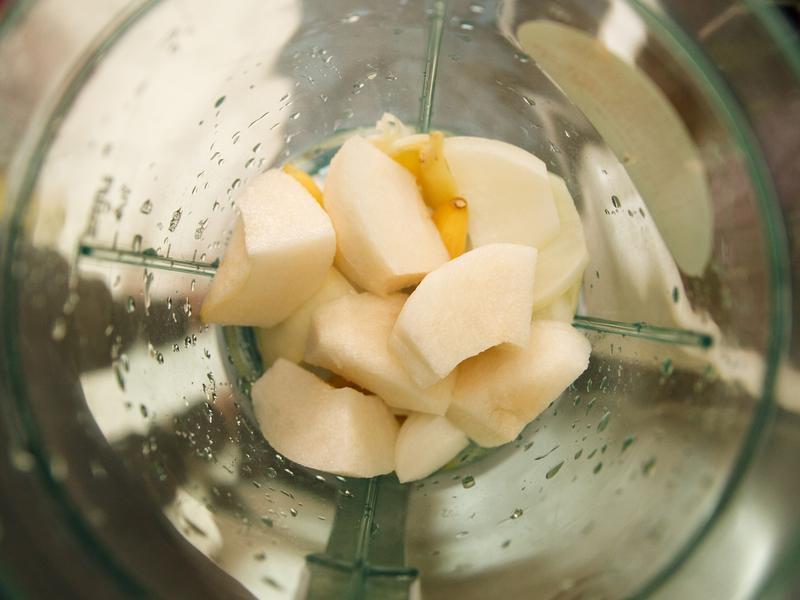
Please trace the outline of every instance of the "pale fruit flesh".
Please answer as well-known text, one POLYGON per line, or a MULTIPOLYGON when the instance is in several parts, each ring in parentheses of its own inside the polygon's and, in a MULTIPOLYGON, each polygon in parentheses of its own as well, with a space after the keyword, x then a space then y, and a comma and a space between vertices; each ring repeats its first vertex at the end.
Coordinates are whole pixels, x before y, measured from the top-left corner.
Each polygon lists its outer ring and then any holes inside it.
POLYGON ((445 417, 416 413, 412 413, 404 422, 398 434, 395 457, 395 466, 397 477, 401 483, 421 479, 433 473, 445 465, 470 443, 467 436, 445 417))
POLYGON ((279 359, 253 386, 251 392, 255 414, 263 435, 273 448, 288 459, 308 467, 344 476, 371 477, 394 471, 394 456, 398 427, 395 417, 377 396, 368 396, 349 388, 334 388, 301 367, 283 359, 279 359))
POLYGON ((470 206, 469 235, 473 248, 499 242, 521 244, 540 249, 553 240, 559 233, 559 221, 545 163, 525 150, 501 141, 474 137, 451 137, 445 139, 445 155, 460 195, 466 199, 470 206))
POLYGON ((307 301, 286 319, 272 328, 257 328, 256 337, 264 366, 267 367, 281 357, 296 363, 300 363, 304 356, 313 313, 319 307, 342 296, 356 293, 355 289, 335 268, 331 267, 321 288, 307 301))
POLYGON ((559 321, 570 324, 573 322, 576 312, 580 296, 581 282, 579 279, 564 293, 556 298, 548 304, 538 310, 534 310, 533 317, 534 320, 544 320, 559 321))
POLYGON ((367 293, 342 297, 321 307, 313 315, 305 358, 307 363, 325 368, 380 396, 390 406, 400 409, 444 415, 450 403, 456 377, 448 376, 425 390, 413 382, 398 359, 389 351, 388 340, 395 322, 407 298, 403 293, 382 297, 367 293))
POLYGON ((368 138, 370 142, 382 151, 388 154, 393 144, 397 141, 405 138, 411 135, 411 130, 396 116, 386 111, 376 123, 376 133, 368 138))
POLYGON ((545 409, 587 368, 591 347, 586 337, 566 323, 551 321, 534 321, 531 326, 530 343, 524 348, 505 345, 493 348, 463 363, 459 368, 455 393, 447 417, 479 445, 486 447, 498 446, 513 441, 526 425, 545 409))
POLYGON ((321 206, 323 206, 323 196, 322 192, 314 180, 309 174, 290 163, 283 166, 283 171, 291 176, 307 190, 317 202, 321 206))
POLYGON ((536 288, 534 292, 534 310, 540 309, 564 293, 580 279, 589 261, 589 257, 582 224, 573 200, 563 179, 550 173, 549 177, 561 225, 557 237, 548 244, 540 249, 536 275, 536 288))
POLYGON ((390 337, 389 346, 415 382, 424 389, 446 376, 462 361, 498 344, 509 343, 523 347, 527 345, 530 333, 537 252, 535 248, 513 244, 491 244, 465 253, 429 274, 409 297, 398 317, 390 337))
POLYGON ((256 177, 243 191, 237 202, 241 214, 228 247, 201 308, 201 317, 205 323, 270 327, 284 320, 320 288, 333 261, 336 246, 334 230, 328 216, 309 193, 292 176, 274 169, 256 177))
POLYGON ((337 241, 336 265, 348 279, 364 290, 383 295, 414 285, 428 273, 446 262, 450 258, 422 199, 413 176, 405 169, 362 137, 355 135, 346 141, 332 160, 324 188, 324 203, 336 231, 337 241))

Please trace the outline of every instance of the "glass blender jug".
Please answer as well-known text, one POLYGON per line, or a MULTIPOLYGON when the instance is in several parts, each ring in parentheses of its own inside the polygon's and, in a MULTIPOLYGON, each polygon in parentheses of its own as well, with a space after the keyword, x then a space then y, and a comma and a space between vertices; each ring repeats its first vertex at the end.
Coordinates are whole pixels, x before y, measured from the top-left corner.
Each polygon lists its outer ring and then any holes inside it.
POLYGON ((800 482, 784 463, 797 435, 796 359, 791 322, 797 157, 800 65, 795 40, 777 12, 752 2, 558 1, 291 0, 82 2, 77 6, 42 0, 10 4, 0 25, 2 267, 0 591, 23 596, 45 595, 308 598, 486 598, 748 597, 783 584, 798 546, 798 516, 787 507, 800 482), (234 226, 237 191, 256 174, 290 160, 319 174, 348 133, 369 129, 386 111, 414 128, 502 139, 532 152, 566 180, 583 219, 591 256, 574 325, 588 334, 594 349, 589 370, 514 442, 490 452, 471 446, 446 468, 420 482, 401 486, 392 475, 366 480, 337 477, 294 464, 273 451, 258 432, 249 404, 248 388, 263 370, 250 329, 203 326, 197 312, 234 226))

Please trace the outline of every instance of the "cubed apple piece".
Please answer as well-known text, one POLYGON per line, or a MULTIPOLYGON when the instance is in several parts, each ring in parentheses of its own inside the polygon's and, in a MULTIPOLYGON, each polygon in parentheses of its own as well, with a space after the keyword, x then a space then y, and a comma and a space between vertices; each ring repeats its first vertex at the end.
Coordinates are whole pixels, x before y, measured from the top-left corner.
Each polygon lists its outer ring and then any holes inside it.
POLYGON ((333 261, 336 245, 334 229, 328 216, 301 184, 284 172, 274 169, 255 178, 242 192, 236 202, 241 214, 228 247, 201 307, 201 318, 206 323, 270 327, 284 320, 320 288, 333 261))
POLYGON ((390 406, 401 409, 444 415, 450 403, 455 377, 451 375, 424 390, 413 382, 397 358, 389 351, 388 340, 395 322, 408 296, 399 293, 384 298, 370 293, 363 293, 358 295, 348 295, 323 305, 314 312, 305 357, 306 362, 329 370, 378 395, 390 406))
POLYGON ((539 249, 555 238, 559 231, 559 221, 545 164, 534 155, 520 148, 498 140, 474 137, 449 137, 444 140, 445 157, 454 177, 459 195, 467 199, 470 206, 469 235, 473 247, 499 242, 522 244, 539 249))
POLYGON ((307 301, 286 319, 274 327, 256 329, 256 336, 263 363, 266 368, 281 357, 296 363, 302 362, 304 356, 313 313, 318 308, 326 303, 346 295, 356 293, 355 289, 335 268, 331 267, 321 288, 307 301))
POLYGON ((543 320, 560 321, 570 324, 573 322, 579 300, 582 281, 578 280, 563 294, 538 310, 534 309, 533 320, 543 320))
POLYGON ((448 375, 460 362, 498 344, 509 343, 524 347, 529 341, 537 252, 535 248, 514 244, 491 244, 465 253, 427 275, 409 297, 400 313, 390 336, 389 346, 414 381, 423 388, 427 388, 448 375))
POLYGON ((394 454, 398 428, 395 418, 380 398, 366 395, 349 388, 336 389, 301 367, 284 359, 279 359, 254 384, 251 389, 254 411, 262 433, 271 446, 286 458, 304 466, 344 476, 371 477, 394 471, 394 454))
POLYGON ((486 447, 498 446, 514 440, 524 427, 546 408, 587 368, 591 347, 585 336, 566 323, 554 321, 534 321, 531 326, 530 342, 525 349, 503 344, 466 361, 459 367, 455 393, 447 417, 479 445, 486 447))
POLYGON ((561 226, 558 234, 554 240, 540 248, 536 272, 536 288, 534 292, 534 310, 539 310, 568 291, 570 287, 581 280, 584 271, 589 261, 589 257, 582 222, 564 180, 559 176, 548 174, 561 226))
POLYGON ((287 164, 283 166, 283 171, 290 175, 304 187, 321 206, 323 206, 323 196, 322 192, 312 177, 307 173, 289 162, 287 164))
POLYGON ((332 160, 324 188, 324 203, 336 231, 337 241, 336 265, 346 277, 364 290, 383 295, 417 284, 428 273, 448 261, 449 256, 424 204, 413 176, 405 169, 362 137, 355 135, 346 141, 332 160))
POLYGON ((398 480, 403 483, 424 478, 433 473, 445 465, 470 443, 466 435, 445 417, 418 413, 412 413, 401 426, 398 434, 395 455, 395 467, 398 480))

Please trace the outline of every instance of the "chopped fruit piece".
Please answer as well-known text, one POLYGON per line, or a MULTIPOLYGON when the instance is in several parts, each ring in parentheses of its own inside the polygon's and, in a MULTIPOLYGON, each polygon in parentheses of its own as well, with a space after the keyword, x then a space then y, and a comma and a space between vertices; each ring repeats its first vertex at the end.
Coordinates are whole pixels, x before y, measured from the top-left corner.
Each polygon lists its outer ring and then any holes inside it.
POLYGON ((533 317, 534 320, 543 320, 560 321, 566 323, 571 324, 576 313, 581 287, 581 281, 579 280, 563 294, 539 310, 534 310, 533 317))
POLYGON ((494 447, 514 440, 526 425, 545 409, 587 368, 591 347, 586 337, 568 324, 552 321, 534 321, 531 327, 530 342, 525 349, 508 345, 498 346, 464 362, 459 368, 454 399, 446 416, 480 446, 494 447))
POLYGON ((421 479, 431 474, 446 464, 469 444, 467 436, 444 417, 417 413, 412 413, 401 426, 397 439, 395 458, 397 477, 401 483, 421 479))
POLYGON ((394 416, 377 396, 367 396, 350 388, 336 389, 302 368, 284 359, 278 359, 272 367, 254 383, 251 393, 256 417, 265 438, 276 451, 291 460, 305 466, 344 476, 370 477, 391 472, 394 468, 394 455, 398 426, 394 416))
POLYGON ((365 290, 384 295, 416 284, 429 272, 448 261, 448 254, 425 207, 414 179, 410 173, 362 137, 354 136, 347 140, 332 160, 325 186, 325 207, 333 222, 337 237, 336 265, 347 278, 365 290))
POLYGON ((328 369, 379 395, 390 407, 444 415, 450 402, 456 377, 451 376, 426 389, 422 389, 411 380, 396 357, 389 351, 388 340, 395 322, 406 299, 406 295, 398 294, 387 297, 381 297, 367 293, 356 295, 349 295, 324 305, 314 312, 305 359, 308 363, 328 369))
POLYGON ((420 146, 419 157, 419 181, 425 202, 434 210, 443 204, 450 201, 459 196, 459 189, 446 159, 444 148, 444 137, 441 131, 430 132, 429 139, 420 146))
POLYGON ((399 315, 390 337, 389 346, 417 384, 425 388, 445 377, 462 361, 498 344, 509 342, 519 346, 526 346, 529 339, 537 252, 535 248, 512 244, 493 244, 470 251, 444 265, 427 276, 410 296, 399 315))
POLYGON ((396 140, 392 143, 387 152, 389 155, 393 156, 399 153, 413 149, 418 155, 421 147, 430 139, 428 134, 419 133, 406 136, 396 140))
POLYGON ((332 263, 336 244, 334 231, 329 218, 312 197, 295 179, 279 170, 273 169, 257 177, 244 190, 236 201, 241 214, 228 247, 201 308, 201 318, 206 323, 270 327, 285 319, 319 290, 332 263))
POLYGON ((429 142, 429 134, 413 134, 401 138, 394 141, 387 150, 387 154, 409 171, 416 179, 419 186, 420 170, 420 151, 423 145, 429 142))
POLYGON ((344 295, 357 293, 351 284, 334 268, 330 268, 322 287, 306 302, 285 320, 274 327, 266 329, 260 328, 256 330, 256 337, 264 366, 268 367, 280 357, 298 363, 303 360, 310 327, 312 315, 317 308, 344 295))
POLYGON ((591 347, 585 336, 571 327, 589 257, 580 218, 564 180, 547 172, 543 162, 526 151, 497 140, 468 137, 445 138, 441 132, 413 135, 395 116, 386 113, 376 125, 377 133, 368 139, 352 135, 332 158, 323 195, 310 176, 290 164, 257 177, 237 200, 242 214, 200 314, 206 322, 260 326, 258 341, 267 371, 252 387, 253 410, 266 440, 280 453, 302 465, 345 476, 372 477, 395 470, 401 483, 420 479, 453 462, 470 440, 489 448, 509 442, 587 369, 591 347), (395 292, 416 285, 410 296, 395 292))
POLYGON ((582 223, 571 196, 563 179, 550 173, 549 178, 561 226, 557 237, 548 244, 540 249, 536 275, 536 288, 534 292, 534 310, 540 309, 567 291, 576 281, 580 281, 589 259, 582 223))
POLYGON ((407 137, 411 134, 411 130, 406 126, 402 122, 399 118, 390 113, 384 113, 376 124, 376 129, 377 133, 369 138, 372 143, 379 149, 385 153, 389 153, 391 146, 398 140, 407 137))
POLYGON ((391 157, 399 164, 407 170, 418 180, 420 176, 420 159, 419 148, 415 147, 409 147, 399 150, 398 152, 391 154, 391 157))
POLYGON ((314 198, 318 202, 320 206, 323 206, 323 194, 311 176, 307 173, 291 164, 287 164, 283 166, 283 171, 290 175, 300 183, 314 198))
POLYGON ((501 141, 474 137, 450 137, 444 141, 445 156, 452 172, 460 196, 466 198, 470 206, 469 233, 473 247, 499 242, 522 244, 541 249, 559 233, 559 220, 545 164, 539 159, 525 150, 501 141))
POLYGON ((465 253, 468 231, 468 205, 466 200, 462 198, 456 198, 439 206, 432 214, 432 219, 452 259, 465 253))

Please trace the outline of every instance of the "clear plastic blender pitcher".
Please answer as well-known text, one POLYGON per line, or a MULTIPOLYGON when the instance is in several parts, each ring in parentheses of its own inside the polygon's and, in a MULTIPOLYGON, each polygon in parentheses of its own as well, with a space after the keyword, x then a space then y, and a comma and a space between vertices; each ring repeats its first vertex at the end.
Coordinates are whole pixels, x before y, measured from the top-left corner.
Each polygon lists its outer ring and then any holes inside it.
POLYGON ((58 593, 60 597, 487 598, 745 597, 780 590, 791 577, 800 521, 791 503, 800 481, 788 458, 798 449, 797 346, 790 292, 796 279, 797 175, 800 59, 796 39, 777 10, 750 1, 550 0, 374 0, 100 1, 6 3, 0 24, 0 167, 3 225, 0 374, 0 592, 36 597, 58 593), (502 139, 533 152, 566 181, 582 215, 591 256, 574 325, 587 333, 594 347, 589 370, 514 442, 490 452, 472 446, 444 469, 420 482, 401 486, 393 475, 367 480, 337 477, 295 465, 269 448, 252 418, 247 390, 263 369, 249 329, 203 326, 197 314, 236 218, 236 193, 256 174, 290 160, 319 174, 347 133, 371 128, 388 111, 414 128, 502 139))

